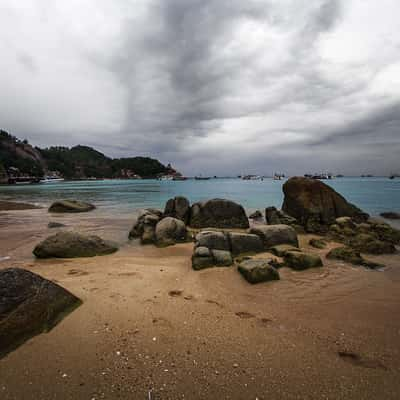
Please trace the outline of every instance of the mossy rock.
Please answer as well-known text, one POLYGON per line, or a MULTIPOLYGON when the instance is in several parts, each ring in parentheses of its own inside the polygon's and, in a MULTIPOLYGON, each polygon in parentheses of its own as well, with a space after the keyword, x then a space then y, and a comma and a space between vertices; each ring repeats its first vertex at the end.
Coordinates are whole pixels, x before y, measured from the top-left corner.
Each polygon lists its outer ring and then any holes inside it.
POLYGON ((392 254, 396 252, 396 248, 392 243, 384 241, 377 239, 374 235, 362 233, 349 240, 349 246, 355 249, 360 252, 372 254, 392 254))
POLYGON ((269 251, 275 255, 279 257, 283 257, 288 251, 295 251, 299 252, 302 251, 298 248, 288 244, 280 244, 282 245, 277 245, 270 248, 269 251))
POLYGON ((310 245, 315 248, 319 249, 323 249, 325 248, 327 244, 325 240, 321 239, 314 238, 309 240, 309 245, 310 245))
POLYGON ((354 249, 347 246, 339 247, 331 250, 326 257, 329 259, 335 259, 344 261, 354 265, 359 265, 364 266, 368 268, 375 269, 385 267, 381 264, 372 262, 364 259, 359 252, 354 249))
POLYGON ((238 266, 238 270, 241 274, 249 283, 253 284, 275 280, 280 280, 279 272, 271 265, 271 259, 251 259, 242 262, 238 266))
POLYGON ((51 206, 50 206, 48 211, 50 212, 57 213, 72 213, 87 212, 95 209, 96 207, 92 204, 80 201, 74 200, 62 200, 54 202, 51 206))
POLYGON ((321 258, 319 255, 309 253, 294 251, 287 251, 284 256, 285 265, 295 270, 303 270, 311 268, 322 267, 323 265, 321 258))

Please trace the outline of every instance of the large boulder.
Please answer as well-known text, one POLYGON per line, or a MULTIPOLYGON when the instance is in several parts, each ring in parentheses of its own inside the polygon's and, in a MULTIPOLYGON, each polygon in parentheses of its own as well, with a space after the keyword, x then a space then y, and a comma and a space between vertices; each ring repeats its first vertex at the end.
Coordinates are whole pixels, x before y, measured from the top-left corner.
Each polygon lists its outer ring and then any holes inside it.
POLYGON ((284 244, 289 244, 298 247, 298 241, 297 234, 293 227, 286 225, 257 225, 250 228, 249 233, 254 234, 260 237, 263 243, 265 249, 267 249, 277 245, 284 244))
POLYGON ((305 228, 309 232, 325 232, 328 226, 334 223, 336 218, 348 216, 357 222, 365 221, 368 217, 368 215, 352 204, 346 201, 346 199, 329 186, 319 180, 302 177, 292 177, 283 185, 284 199, 282 210, 299 221, 305 228))
POLYGON ((244 209, 242 206, 232 201, 223 199, 213 199, 203 202, 199 202, 192 205, 190 216, 190 226, 194 228, 205 228, 209 227, 224 228, 241 228, 245 229, 249 227, 249 222, 244 209))
POLYGON ((249 283, 254 284, 274 280, 280 280, 279 272, 271 265, 272 259, 250 259, 241 262, 238 266, 238 270, 241 274, 249 283))
POLYGON ((185 242, 187 238, 187 231, 185 223, 181 220, 176 218, 170 217, 165 217, 156 224, 155 231, 156 243, 160 246, 166 246, 173 245, 180 242, 185 242))
POLYGON ((196 241, 195 247, 206 247, 212 249, 230 251, 230 244, 228 235, 223 232, 219 231, 210 231, 202 231, 197 234, 195 238, 195 243, 196 241))
POLYGON ((51 206, 50 206, 48 211, 50 212, 59 213, 70 213, 87 212, 95 209, 96 207, 92 204, 80 201, 74 200, 62 200, 54 202, 51 206))
POLYGON ((138 217, 129 234, 129 239, 140 238, 142 244, 150 244, 156 242, 155 228, 158 222, 162 219, 163 215, 161 211, 153 209, 144 209, 139 213, 138 217))
POLYGON ((287 251, 284 256, 285 265, 295 270, 304 270, 310 268, 322 267, 323 265, 322 261, 319 255, 308 253, 296 251, 287 251))
POLYGON ((94 235, 84 235, 79 233, 64 231, 51 236, 40 243, 34 248, 33 253, 37 258, 52 258, 50 257, 61 258, 90 257, 94 256, 110 254, 118 250, 117 246, 94 235))
POLYGON ((246 253, 258 253, 263 251, 264 249, 263 243, 261 239, 258 235, 252 234, 243 233, 235 232, 229 232, 229 238, 232 254, 236 255, 246 253))
POLYGON ((180 196, 176 197, 168 200, 165 206, 164 216, 176 218, 182 220, 185 224, 189 224, 190 214, 190 204, 187 198, 180 196))
POLYGON ((81 304, 79 299, 60 286, 29 271, 17 268, 9 268, 0 271, 0 358, 8 352, 15 348, 34 335, 39 333, 48 331, 68 312, 81 304))

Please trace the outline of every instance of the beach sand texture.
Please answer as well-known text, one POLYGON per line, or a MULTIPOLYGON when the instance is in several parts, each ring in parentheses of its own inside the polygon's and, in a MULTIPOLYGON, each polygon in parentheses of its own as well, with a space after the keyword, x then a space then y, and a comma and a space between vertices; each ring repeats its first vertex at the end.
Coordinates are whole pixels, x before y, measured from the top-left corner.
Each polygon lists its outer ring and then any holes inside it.
POLYGON ((301 245, 322 255, 324 268, 296 272, 283 267, 280 281, 251 285, 244 280, 234 267, 208 269, 196 272, 191 267, 192 243, 165 248, 139 245, 126 239, 134 219, 128 215, 62 215, 53 218, 45 209, 0 212, 0 257, 10 256, 0 262, 0 268, 19 267, 28 269, 61 285, 83 300, 83 305, 66 317, 50 332, 36 336, 0 360, 0 396, 1 400, 16 399, 325 399, 400 399, 400 255, 368 257, 387 266, 384 271, 373 271, 324 258, 330 247, 323 250, 312 249, 307 245, 310 235, 301 235, 301 245), (92 258, 35 260, 32 254, 33 245, 58 230, 46 228, 49 221, 63 222, 70 229, 96 234, 119 242, 121 249, 115 254, 92 258))

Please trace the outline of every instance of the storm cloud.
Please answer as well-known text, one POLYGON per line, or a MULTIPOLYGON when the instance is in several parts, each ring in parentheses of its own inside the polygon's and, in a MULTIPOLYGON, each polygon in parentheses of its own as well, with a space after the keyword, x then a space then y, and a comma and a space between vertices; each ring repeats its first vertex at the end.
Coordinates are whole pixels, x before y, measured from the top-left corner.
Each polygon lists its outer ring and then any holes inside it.
POLYGON ((320 171, 351 174, 369 173, 386 174, 400 170, 398 155, 400 151, 400 28, 396 17, 400 14, 400 6, 397 0, 146 0, 27 1, 2 0, 0 4, 1 98, 0 116, 1 128, 40 146, 85 144, 93 146, 111 156, 149 155, 171 163, 188 175, 200 173, 226 175, 245 173, 269 174, 279 170, 290 174, 320 171))

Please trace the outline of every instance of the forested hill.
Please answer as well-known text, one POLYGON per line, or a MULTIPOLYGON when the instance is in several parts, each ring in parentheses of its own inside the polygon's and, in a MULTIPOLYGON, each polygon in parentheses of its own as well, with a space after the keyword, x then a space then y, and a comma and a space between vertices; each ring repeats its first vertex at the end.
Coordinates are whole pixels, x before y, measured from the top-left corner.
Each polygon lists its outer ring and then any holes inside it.
POLYGON ((0 181, 4 181, 10 176, 15 175, 40 177, 49 174, 56 174, 67 179, 100 178, 116 178, 131 177, 137 175, 144 178, 149 178, 175 172, 170 166, 165 166, 157 160, 147 157, 137 157, 113 159, 90 147, 79 145, 71 148, 56 146, 43 149, 31 146, 27 140, 21 140, 11 135, 7 131, 0 130, 0 181))

